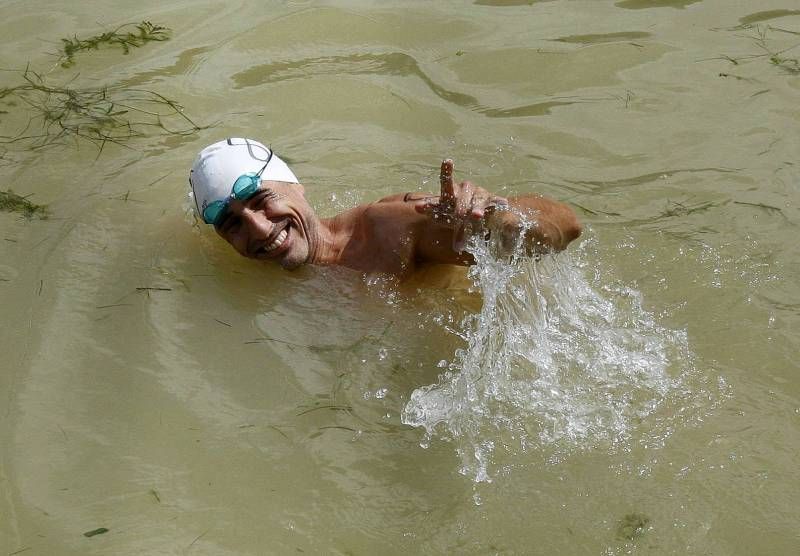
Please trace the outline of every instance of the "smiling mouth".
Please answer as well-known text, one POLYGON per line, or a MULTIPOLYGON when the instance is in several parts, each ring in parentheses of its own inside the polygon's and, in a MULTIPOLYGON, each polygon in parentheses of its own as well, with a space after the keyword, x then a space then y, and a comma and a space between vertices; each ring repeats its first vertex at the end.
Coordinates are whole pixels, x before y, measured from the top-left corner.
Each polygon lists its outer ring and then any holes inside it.
POLYGON ((288 235, 288 230, 284 229, 279 232, 277 237, 267 246, 262 248, 263 251, 268 254, 280 247, 283 243, 288 235))
POLYGON ((268 257, 276 253, 284 244, 288 236, 290 225, 288 219, 278 225, 278 230, 273 233, 256 252, 256 256, 264 257, 264 256, 268 257))

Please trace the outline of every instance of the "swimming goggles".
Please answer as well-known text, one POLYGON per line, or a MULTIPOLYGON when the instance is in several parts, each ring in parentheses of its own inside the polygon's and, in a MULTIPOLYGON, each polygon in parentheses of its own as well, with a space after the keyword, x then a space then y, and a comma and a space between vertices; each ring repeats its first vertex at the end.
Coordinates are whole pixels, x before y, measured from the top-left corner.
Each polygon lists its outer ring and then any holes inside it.
POLYGON ((216 200, 207 205, 201 214, 206 224, 210 224, 216 226, 220 223, 225 212, 231 200, 245 201, 252 197, 258 190, 262 181, 261 176, 272 158, 274 152, 270 148, 270 152, 265 163, 257 173, 250 173, 244 174, 238 177, 233 184, 230 195, 226 198, 221 200, 216 200))

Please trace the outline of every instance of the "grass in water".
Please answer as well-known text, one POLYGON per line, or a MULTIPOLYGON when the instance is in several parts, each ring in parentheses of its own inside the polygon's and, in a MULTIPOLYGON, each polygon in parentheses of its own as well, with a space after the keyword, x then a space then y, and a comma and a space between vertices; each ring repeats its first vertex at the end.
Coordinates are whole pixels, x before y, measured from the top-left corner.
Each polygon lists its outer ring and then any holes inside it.
POLYGON ((47 208, 43 205, 38 205, 31 202, 25 197, 15 194, 12 190, 4 191, 0 190, 0 211, 9 212, 15 212, 20 213, 29 218, 36 217, 43 219, 47 218, 48 213, 47 208))
POLYGON ((768 31, 783 31, 769 26, 765 27, 755 26, 755 36, 753 40, 763 52, 763 56, 768 58, 773 65, 791 74, 800 74, 800 59, 786 55, 786 53, 797 48, 800 44, 796 44, 787 48, 776 50, 770 43, 767 37, 768 31))
POLYGON ((151 90, 118 86, 108 86, 89 88, 72 87, 70 81, 65 84, 52 84, 42 75, 27 67, 21 74, 21 83, 15 86, 0 88, 0 104, 11 107, 25 106, 31 114, 28 120, 15 135, 0 135, 0 144, 24 143, 34 150, 69 142, 89 141, 97 146, 100 154, 107 142, 123 146, 129 140, 150 135, 188 135, 202 129, 183 113, 183 108, 177 102, 151 90))
POLYGON ((95 36, 79 39, 76 35, 72 38, 62 38, 61 64, 64 69, 75 65, 75 55, 80 52, 99 49, 103 45, 120 47, 124 54, 128 54, 131 48, 137 48, 149 42, 156 41, 164 41, 170 39, 171 29, 157 25, 147 21, 143 21, 137 24, 130 23, 122 25, 114 29, 95 36))
MULTIPOLYGON (((800 75, 800 59, 789 53, 800 47, 800 42, 784 48, 776 47, 775 33, 796 35, 800 33, 767 25, 767 26, 744 24, 731 29, 738 31, 742 30, 750 31, 750 35, 738 35, 749 39, 759 48, 759 53, 735 57, 724 55, 709 59, 713 60, 724 59, 737 66, 751 61, 766 59, 774 66, 792 75, 800 75)), ((727 77, 728 73, 719 75, 727 77)))
POLYGON ((617 523, 617 535, 619 538, 631 541, 639 537, 645 533, 650 522, 650 518, 645 515, 637 513, 631 513, 626 515, 617 523))

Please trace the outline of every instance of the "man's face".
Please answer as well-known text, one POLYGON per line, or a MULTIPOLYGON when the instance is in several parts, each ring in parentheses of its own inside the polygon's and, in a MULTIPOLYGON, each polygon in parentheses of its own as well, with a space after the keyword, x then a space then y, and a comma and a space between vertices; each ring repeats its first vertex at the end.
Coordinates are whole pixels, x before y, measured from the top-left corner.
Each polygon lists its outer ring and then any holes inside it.
POLYGON ((221 221, 215 228, 218 234, 231 244, 242 256, 261 260, 274 260, 286 269, 293 269, 307 262, 314 248, 319 226, 318 218, 304 197, 302 185, 282 182, 263 182, 259 190, 251 197, 245 201, 231 200, 221 221))

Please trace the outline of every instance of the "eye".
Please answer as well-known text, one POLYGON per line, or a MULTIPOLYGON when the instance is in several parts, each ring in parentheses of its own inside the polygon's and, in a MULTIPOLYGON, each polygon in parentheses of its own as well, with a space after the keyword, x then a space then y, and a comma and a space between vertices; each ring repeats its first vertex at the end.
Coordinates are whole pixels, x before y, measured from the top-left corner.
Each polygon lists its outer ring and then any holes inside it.
POLYGON ((227 215, 221 223, 219 227, 221 232, 224 234, 228 234, 235 233, 239 229, 241 222, 239 216, 228 213, 227 215))
POLYGON ((273 190, 269 189, 263 189, 256 194, 248 200, 248 205, 252 211, 254 209, 262 208, 268 203, 280 197, 273 190))

